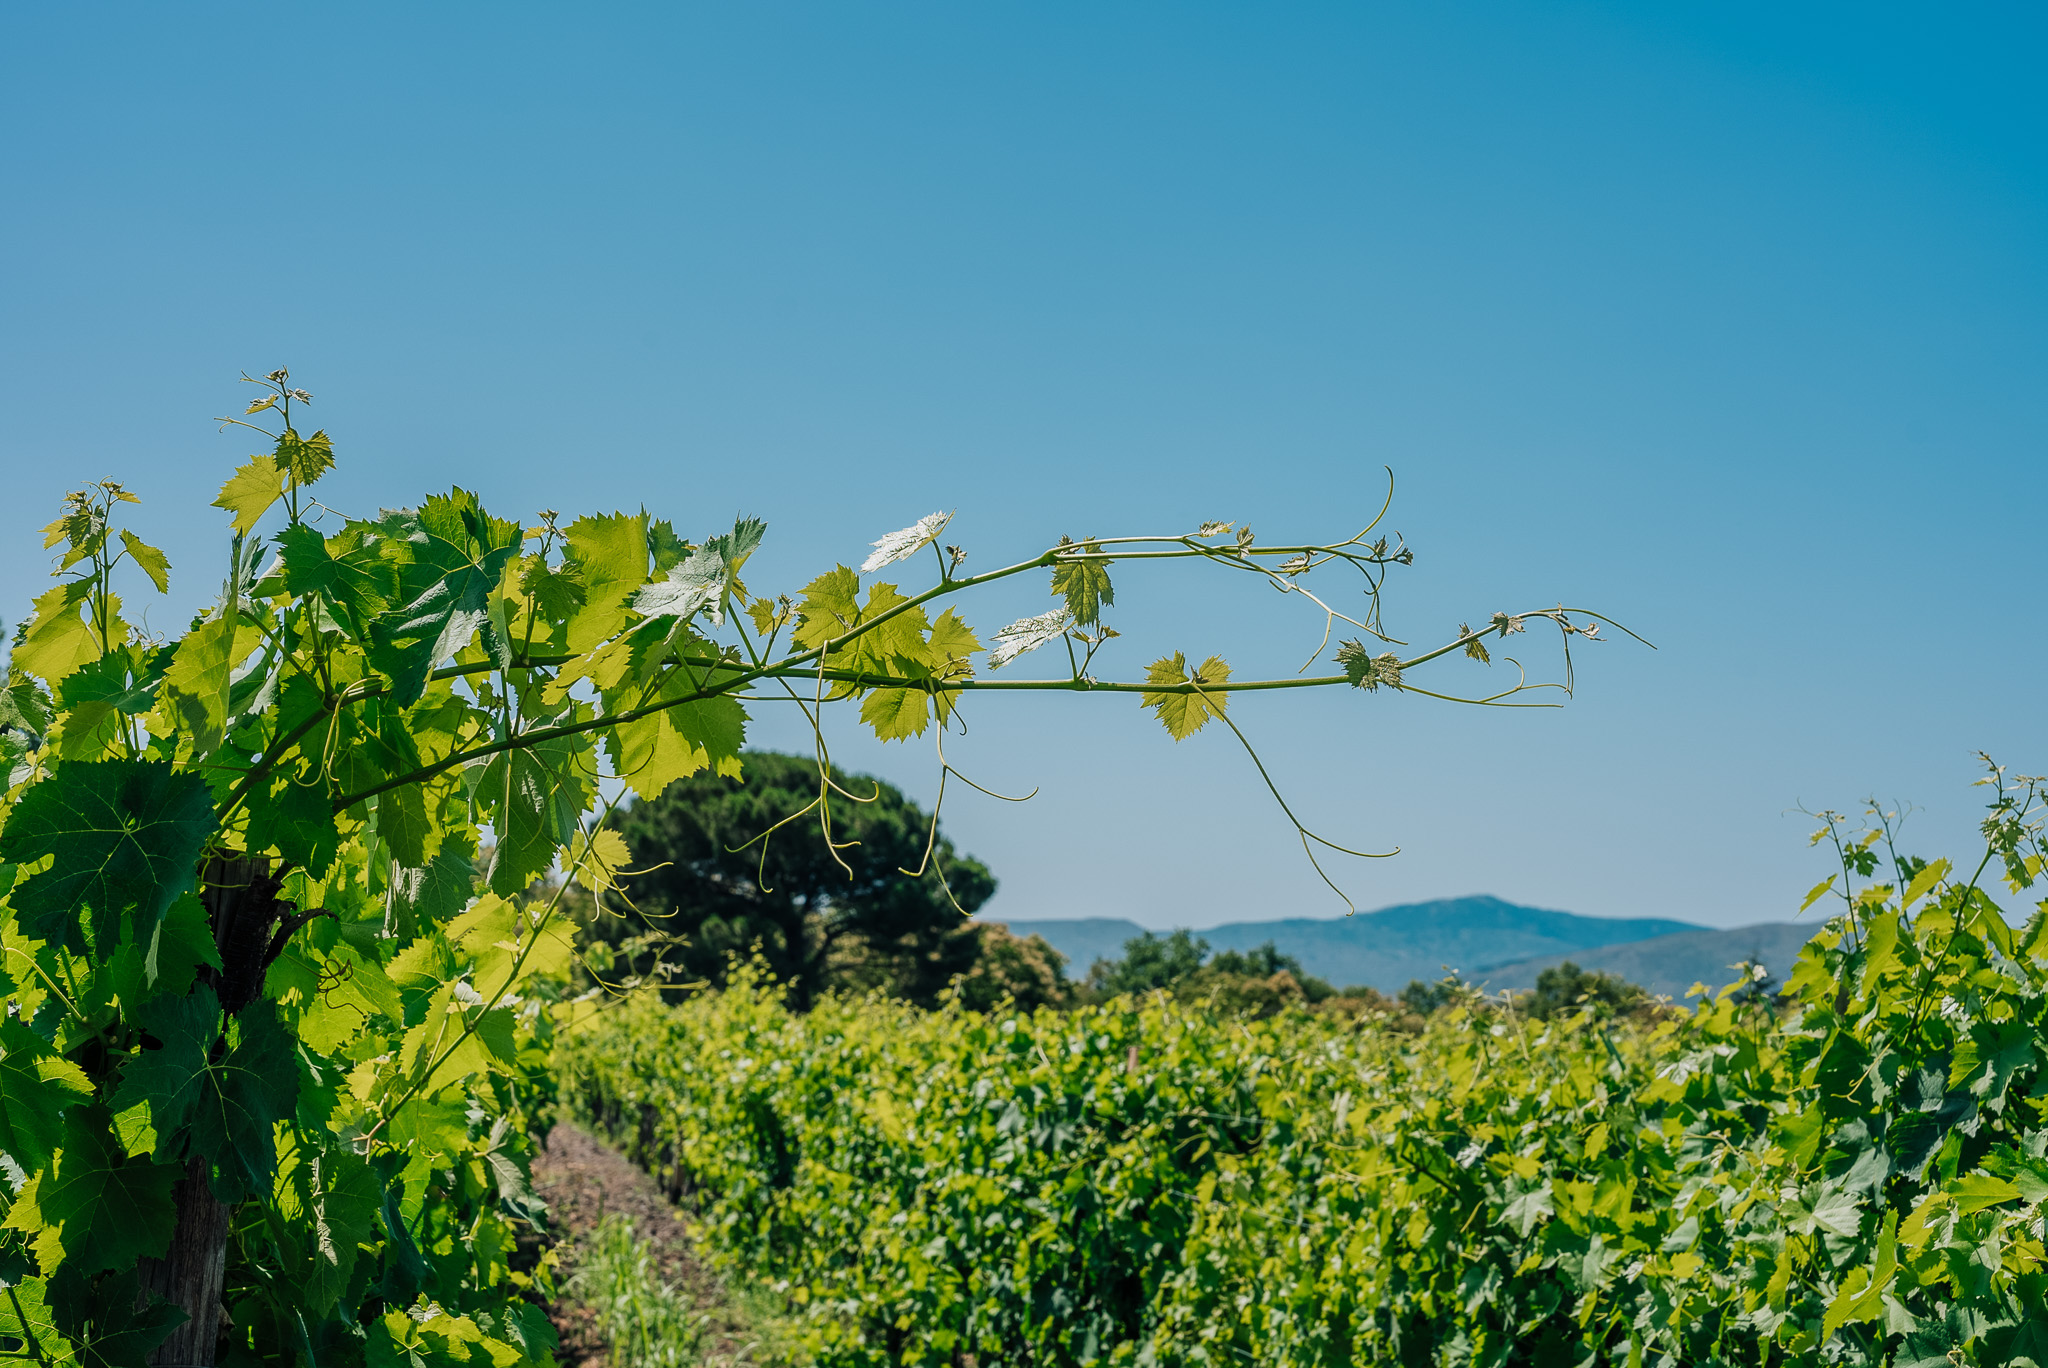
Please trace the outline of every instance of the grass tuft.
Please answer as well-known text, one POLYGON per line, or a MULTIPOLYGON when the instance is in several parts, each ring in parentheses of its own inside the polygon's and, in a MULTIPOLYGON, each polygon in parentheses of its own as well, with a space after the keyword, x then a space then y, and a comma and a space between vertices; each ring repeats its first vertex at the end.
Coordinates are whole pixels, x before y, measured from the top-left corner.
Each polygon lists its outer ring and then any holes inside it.
POLYGON ((611 1368, 696 1368, 704 1362, 704 1330, 713 1313, 697 1308, 688 1294, 662 1280, 648 1243, 637 1234, 632 1219, 608 1214, 578 1251, 576 1269, 567 1286, 572 1295, 592 1312, 609 1346, 611 1368))

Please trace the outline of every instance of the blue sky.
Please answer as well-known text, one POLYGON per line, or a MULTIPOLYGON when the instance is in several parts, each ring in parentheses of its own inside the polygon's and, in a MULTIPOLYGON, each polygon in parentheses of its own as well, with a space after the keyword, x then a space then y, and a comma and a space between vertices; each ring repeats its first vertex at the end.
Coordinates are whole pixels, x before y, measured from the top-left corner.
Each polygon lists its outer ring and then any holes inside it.
MULTIPOLYGON (((360 511, 464 483, 504 515, 646 506, 701 534, 746 510, 771 524, 754 587, 790 588, 923 513, 949 507, 978 568, 1031 554, 1060 534, 1179 531, 1206 517, 1247 520, 1265 540, 1341 538, 1370 516, 1393 466, 1398 526, 1419 556, 1389 587, 1389 627, 1418 643, 1498 610, 1569 601, 1603 609, 1657 642, 1582 651, 1577 698, 1562 712, 1494 713, 1387 695, 1243 695, 1234 709, 1302 814, 1333 837, 1405 853, 1346 873, 1360 907, 1479 891, 1574 911, 1731 924, 1786 917, 1821 871, 1795 809, 1880 796, 1919 803, 1911 845, 1960 852, 1978 817, 1972 751, 2048 769, 2041 600, 2048 359, 2048 25, 2034 6, 1483 4, 1455 5, 11 6, 1 18, 0 615, 12 627, 48 566, 32 535, 81 479, 124 478, 180 572, 160 627, 209 594, 225 544, 207 500, 246 447, 205 420, 236 403, 235 374, 289 364, 343 457, 327 500, 360 511)), ((1176 747, 1128 698, 981 699, 952 755, 979 781, 1041 794, 1024 808, 948 798, 948 829, 1002 878, 995 916, 1124 915, 1154 925, 1337 912, 1232 742, 1214 729, 1176 747)), ((1161 650, 1226 654, 1241 675, 1291 672, 1320 628, 1265 590, 1135 573, 1119 579, 1113 672, 1132 678, 1161 650)), ((839 755, 930 797, 931 753, 846 734, 839 755)), ((969 614, 984 628, 1051 605, 1024 585, 969 614)))

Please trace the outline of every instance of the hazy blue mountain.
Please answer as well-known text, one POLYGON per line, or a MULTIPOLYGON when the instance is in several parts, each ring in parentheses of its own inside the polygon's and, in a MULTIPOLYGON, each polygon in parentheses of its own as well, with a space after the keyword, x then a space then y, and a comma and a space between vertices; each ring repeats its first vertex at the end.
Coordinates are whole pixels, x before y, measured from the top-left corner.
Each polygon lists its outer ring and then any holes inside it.
POLYGON ((1734 964, 1750 960, 1762 963, 1782 984, 1801 946, 1822 927, 1818 920, 1804 923, 1767 923, 1728 930, 1695 929, 1622 944, 1603 946, 1577 952, 1533 958, 1500 965, 1479 975, 1490 989, 1533 989, 1538 973, 1569 958, 1582 969, 1615 974, 1652 992, 1680 1000, 1693 983, 1702 982, 1715 991, 1735 979, 1734 964))
MULTIPOLYGON (((1486 895, 1398 906, 1348 917, 1229 923, 1197 932, 1216 950, 1247 950, 1271 940, 1281 952, 1297 957, 1308 971, 1338 986, 1368 985, 1386 992, 1397 991, 1412 979, 1435 980, 1452 968, 1473 979, 1496 966, 1551 957, 1583 959, 1585 951, 1703 930, 1692 923, 1656 918, 1607 919, 1520 906, 1486 895)), ((1082 977, 1096 958, 1118 958, 1124 941, 1143 933, 1137 924, 1119 919, 1008 921, 1013 934, 1038 934, 1068 958, 1070 974, 1082 977)))
MULTIPOLYGON (((1074 978, 1084 977, 1095 960, 1121 958, 1124 943, 1143 934, 1145 928, 1125 919, 1088 918, 1071 920, 1010 921, 1005 923, 1016 936, 1039 935, 1065 958, 1068 975, 1074 978)), ((978 920, 1001 920, 984 916, 978 920)))

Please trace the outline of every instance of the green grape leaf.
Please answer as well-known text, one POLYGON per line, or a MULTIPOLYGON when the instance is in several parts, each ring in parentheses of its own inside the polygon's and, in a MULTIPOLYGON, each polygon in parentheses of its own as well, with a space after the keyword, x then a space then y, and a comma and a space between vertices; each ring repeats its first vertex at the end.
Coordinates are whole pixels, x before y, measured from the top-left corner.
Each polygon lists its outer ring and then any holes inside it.
POLYGON ((35 614, 21 632, 10 658, 10 666, 15 673, 33 675, 54 684, 101 654, 99 639, 79 610, 91 592, 91 581, 75 580, 55 586, 33 601, 35 614))
POLYGON ((469 1147, 467 1100, 459 1097, 433 1099, 423 1096, 407 1101, 393 1116, 390 1129, 393 1144, 415 1156, 443 1157, 461 1154, 469 1147))
POLYGON ((144 1129, 129 1123, 126 1132, 130 1143, 177 1158, 169 1144, 190 1121, 209 1087, 209 1054, 220 1033, 221 1016, 214 990, 204 986, 183 998, 161 997, 135 1008, 133 1018, 157 1045, 140 1048, 125 1061, 111 1105, 117 1116, 128 1117, 141 1107, 150 1122, 144 1129))
POLYGON ((806 649, 815 649, 842 635, 861 619, 858 605, 859 577, 853 570, 841 565, 811 581, 802 592, 799 611, 802 619, 793 636, 796 644, 806 649))
MULTIPOLYGON (((538 620, 553 626, 566 623, 588 598, 579 569, 572 561, 557 567, 550 566, 543 555, 531 553, 519 559, 516 586, 521 596, 531 599, 534 613, 538 620)), ((551 636, 536 629, 539 636, 551 636)))
POLYGON ((565 569, 572 564, 584 594, 583 604, 568 621, 567 636, 569 650, 584 653, 617 633, 627 620, 627 598, 646 582, 649 553, 647 516, 616 513, 578 518, 567 530, 565 569))
MULTIPOLYGON (((423 1020, 406 1034, 397 1059, 402 1075, 418 1083, 420 1098, 430 1097, 472 1075, 491 1071, 491 1056, 469 1024, 483 1009, 473 1006, 466 1008, 454 997, 458 985, 473 997, 476 990, 461 981, 445 983, 428 999, 423 1020)), ((407 1138, 394 1124, 393 1142, 406 1144, 407 1138)))
POLYGON ((691 746, 703 765, 724 776, 737 779, 740 774, 739 753, 743 746, 748 715, 740 701, 731 695, 715 695, 666 709, 663 714, 677 734, 691 746))
POLYGON ((91 1082, 79 1066, 60 1056, 20 1018, 10 1015, 0 1019, 0 1150, 31 1172, 45 1167, 62 1136, 61 1117, 65 1108, 90 1100, 94 1091, 91 1082))
POLYGON ((57 739, 57 752, 66 759, 96 759, 111 753, 122 737, 121 717, 140 715, 152 707, 161 679, 149 669, 155 658, 169 653, 147 653, 133 646, 117 646, 99 659, 88 662, 59 683, 56 694, 65 710, 65 723, 57 739))
POLYGON ((269 1193, 277 1161, 273 1126, 294 1116, 300 1080, 292 1039, 279 1023, 274 1003, 261 999, 242 1008, 230 1021, 230 1048, 221 1062, 209 1064, 210 1085, 193 1116, 185 1153, 213 1162, 211 1185, 219 1200, 230 1205, 269 1193))
POLYGON ((445 496, 430 497, 417 512, 394 514, 385 519, 394 534, 403 533, 413 559, 401 569, 398 603, 369 622, 370 662, 392 680, 395 701, 408 706, 420 699, 432 669, 465 649, 489 620, 489 597, 499 584, 506 563, 522 543, 519 527, 488 516, 469 492, 456 490, 445 496))
POLYGON ((1824 1312, 1822 1339, 1831 1338, 1842 1325, 1877 1319, 1884 1314, 1883 1295, 1889 1288, 1897 1271, 1896 1250, 1897 1210, 1886 1212, 1884 1227, 1879 1238, 1875 1267, 1853 1267, 1844 1277, 1836 1295, 1824 1312))
POLYGON ((317 596, 346 621, 359 637, 365 634, 367 623, 390 607, 399 590, 399 566, 380 551, 375 525, 352 522, 333 538, 324 538, 310 526, 295 523, 278 534, 276 541, 286 591, 295 596, 317 596))
POLYGON ((2017 1186, 2003 1178, 1981 1170, 1963 1176, 1946 1186, 1944 1191, 1955 1199, 1958 1210, 1967 1214, 2021 1198, 2023 1194, 2017 1186))
POLYGON ((251 790, 246 801, 248 816, 246 840, 250 853, 273 853, 317 879, 325 875, 340 848, 341 836, 328 787, 308 760, 280 772, 251 790))
POLYGON ((1177 742, 1198 731, 1213 718, 1223 716, 1227 703, 1226 687, 1231 670, 1220 656, 1211 656, 1189 675, 1183 653, 1177 652, 1152 663, 1147 670, 1146 682, 1158 688, 1175 685, 1199 684, 1202 692, 1143 692, 1140 705, 1152 709, 1177 742))
POLYGON ((324 431, 316 431, 311 437, 301 438, 295 430, 287 427, 277 439, 272 460, 276 469, 300 487, 312 485, 335 463, 331 441, 324 431))
POLYGON ((173 1188, 181 1173, 179 1167, 124 1157, 115 1143, 106 1110, 82 1105, 66 1112, 62 1145, 50 1166, 34 1173, 7 1216, 6 1226, 32 1235, 32 1249, 46 1278, 65 1265, 80 1275, 131 1267, 139 1257, 162 1257, 176 1221, 173 1188))
POLYGON ((61 706, 73 715, 66 727, 78 724, 79 716, 88 705, 101 704, 108 713, 139 715, 150 710, 162 676, 151 672, 152 654, 130 647, 115 647, 104 656, 83 666, 57 684, 57 696, 61 706))
POLYGON ((220 745, 226 730, 238 614, 230 614, 201 623, 178 642, 169 667, 164 674, 157 717, 164 732, 177 731, 179 759, 211 755, 220 745))
POLYGON ((264 514, 284 493, 285 475, 274 459, 253 456, 224 484, 212 505, 234 514, 232 525, 237 534, 246 535, 253 530, 264 514))
POLYGON ((373 830, 401 867, 423 868, 428 862, 428 841, 434 830, 428 815, 425 791, 417 783, 384 792, 374 799, 373 830))
POLYGON ((34 1276, 11 1279, 0 1293, 0 1336, 24 1340, 22 1355, 40 1364, 61 1365, 71 1361, 71 1347, 66 1343, 56 1322, 54 1309, 48 1305, 46 1280, 34 1276))
POLYGON ((493 1126, 484 1157, 493 1177, 501 1206, 509 1215, 540 1225, 545 1219, 548 1206, 533 1193, 529 1176, 516 1154, 509 1151, 507 1141, 513 1130, 509 1118, 501 1117, 493 1126))
POLYGON ((1484 664, 1490 664, 1490 655, 1483 641, 1483 634, 1474 635, 1468 624, 1461 624, 1459 630, 1459 638, 1465 642, 1464 652, 1469 658, 1477 660, 1484 664))
POLYGON ((1113 561, 1098 558, 1102 549, 1097 542, 1088 539, 1078 544, 1063 536, 1058 546, 1072 549, 1071 554, 1091 559, 1064 559, 1056 561, 1052 579, 1051 596, 1063 598, 1076 624, 1085 627, 1099 623, 1101 608, 1113 604, 1114 598, 1108 567, 1113 561))
POLYGON ((138 1271, 130 1268, 91 1282, 68 1264, 48 1280, 46 1297, 53 1324, 75 1345, 75 1362, 81 1368, 142 1368, 151 1353, 187 1316, 182 1309, 159 1299, 141 1307, 138 1271))
POLYGON ((687 556, 693 548, 675 534, 670 520, 656 519, 648 521, 646 537, 648 551, 652 561, 652 574, 664 575, 687 556))
POLYGON ((973 629, 962 620, 954 609, 948 608, 932 625, 928 642, 934 663, 964 661, 983 648, 973 629))
POLYGON ((220 969, 221 963, 210 918, 203 902, 195 893, 188 893, 173 904, 148 940, 123 942, 108 963, 109 984, 126 1011, 155 996, 183 996, 189 989, 201 964, 220 969))
POLYGON ((556 849, 571 839, 591 798, 590 784, 577 762, 582 751, 577 738, 562 738, 491 756, 476 789, 477 798, 499 836, 487 881, 494 892, 507 896, 519 893, 551 866, 556 849))
POLYGON ((708 538, 705 545, 718 553, 725 564, 729 575, 736 580, 741 569, 765 538, 766 524, 758 518, 738 517, 731 532, 708 538))
POLYGON ((748 614, 755 626, 758 635, 765 639, 787 623, 792 616, 786 600, 772 600, 764 597, 754 600, 748 607, 748 614))
POLYGON ((214 1194, 231 1204, 267 1191, 277 1162, 272 1125, 293 1115, 299 1079, 291 1038, 278 1024, 275 1005, 264 999, 247 1005, 228 1024, 230 1048, 216 1061, 213 1046, 220 1033, 220 1010, 211 988, 202 987, 184 999, 158 999, 137 1012, 138 1020, 159 1045, 130 1057, 112 1104, 120 1112, 147 1105, 157 1156, 181 1161, 198 1156, 212 1162, 214 1194))
POLYGON ((454 838, 445 838, 439 852, 422 868, 398 868, 392 874, 388 905, 394 934, 404 939, 417 935, 422 928, 447 920, 474 896, 477 877, 472 848, 454 838))
POLYGON ((0 687, 0 727, 9 728, 37 738, 46 735, 56 714, 56 707, 53 697, 45 687, 25 673, 7 677, 4 687, 0 687))
MULTIPOLYGON (((390 1311, 369 1326, 366 1349, 367 1368, 466 1368, 470 1364, 498 1363, 499 1357, 490 1350, 495 1344, 502 1352, 511 1348, 486 1338, 470 1317, 446 1312, 435 1306, 430 1314, 413 1315, 403 1310, 390 1311)), ((503 1361, 516 1363, 518 1356, 514 1351, 503 1361)))
MULTIPOLYGON (((929 723, 931 696, 923 690, 900 688, 883 688, 872 691, 862 702, 859 712, 861 720, 870 727, 881 740, 903 740, 922 735, 929 723)), ((923 666, 898 658, 898 672, 905 674, 924 674, 923 666)))
MULTIPOLYGON (((847 663, 857 669, 883 674, 894 674, 899 656, 923 664, 943 666, 944 658, 933 660, 925 635, 930 626, 923 609, 919 607, 901 611, 867 630, 847 646, 847 663)), ((909 601, 891 583, 877 583, 871 586, 859 614, 861 623, 871 624, 909 601)))
POLYGON ((375 1171, 348 1150, 339 1148, 322 1152, 314 1161, 311 1208, 312 1270, 304 1290, 308 1307, 321 1317, 331 1312, 347 1287, 362 1245, 370 1242, 375 1232, 384 1189, 375 1171))
POLYGON ((351 1035, 381 1016, 394 1026, 404 1026, 404 1005, 398 989, 382 965, 345 944, 340 944, 327 954, 323 964, 323 987, 319 994, 323 1007, 356 1018, 351 1035))
POLYGON ((613 728, 605 743, 614 770, 633 792, 646 800, 656 797, 674 781, 708 769, 737 779, 740 770, 739 751, 743 743, 747 715, 737 699, 721 695, 681 704, 613 728))
POLYGON ((160 593, 168 592, 168 574, 170 565, 164 553, 159 549, 144 542, 131 531, 122 528, 120 535, 123 545, 130 556, 145 573, 160 593))
MULTIPOLYGON (((334 783, 343 795, 369 790, 387 781, 416 771, 423 765, 415 734, 423 730, 421 711, 408 715, 405 709, 386 698, 372 698, 342 713, 337 719, 338 745, 328 768, 334 783)), ((402 862, 417 865, 423 861, 423 855, 402 862)))
POLYGON ((14 909, 32 936, 82 951, 80 911, 90 912, 95 939, 110 946, 116 917, 132 909, 137 941, 147 937, 169 906, 193 886, 197 859, 215 830, 212 796, 202 775, 175 772, 169 764, 141 759, 65 764, 24 792, 0 830, 0 859, 21 864, 53 855, 54 864, 20 884, 12 894, 14 909))

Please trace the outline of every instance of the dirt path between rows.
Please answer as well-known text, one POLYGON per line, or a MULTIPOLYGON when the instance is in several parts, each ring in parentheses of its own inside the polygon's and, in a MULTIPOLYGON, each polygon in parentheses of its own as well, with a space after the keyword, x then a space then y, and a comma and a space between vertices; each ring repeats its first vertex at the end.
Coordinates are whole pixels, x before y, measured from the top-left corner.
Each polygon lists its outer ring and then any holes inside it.
MULTIPOLYGON (((662 1280, 687 1293, 695 1306, 711 1314, 702 1339, 702 1362, 709 1368, 763 1364, 755 1334, 733 1306, 724 1282, 697 1256, 689 1221, 659 1190, 648 1175, 617 1152, 573 1124, 559 1123, 551 1130, 546 1147, 535 1156, 533 1173, 535 1192, 548 1204, 552 1231, 563 1259, 561 1282, 573 1272, 577 1243, 591 1234, 606 1214, 628 1216, 658 1264, 662 1280)), ((561 1339, 558 1359, 564 1368, 604 1368, 609 1350, 595 1326, 593 1314, 566 1295, 549 1312, 561 1339)))

